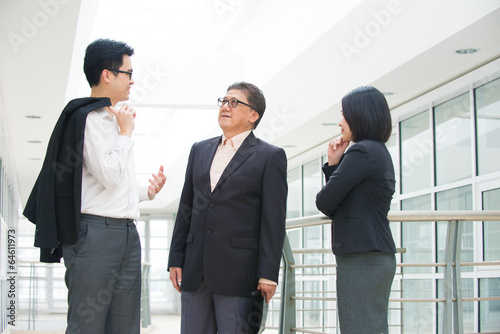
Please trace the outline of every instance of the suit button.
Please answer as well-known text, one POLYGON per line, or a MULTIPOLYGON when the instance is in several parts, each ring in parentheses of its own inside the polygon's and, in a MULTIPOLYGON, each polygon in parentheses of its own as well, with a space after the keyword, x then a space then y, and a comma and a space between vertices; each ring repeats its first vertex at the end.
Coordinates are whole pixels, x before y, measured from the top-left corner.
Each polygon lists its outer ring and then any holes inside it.
POLYGON ((209 206, 211 208, 214 206, 213 203, 209 203, 208 207, 209 206))
POLYGON ((207 230, 206 233, 206 235, 210 235, 211 234, 211 230, 207 230))

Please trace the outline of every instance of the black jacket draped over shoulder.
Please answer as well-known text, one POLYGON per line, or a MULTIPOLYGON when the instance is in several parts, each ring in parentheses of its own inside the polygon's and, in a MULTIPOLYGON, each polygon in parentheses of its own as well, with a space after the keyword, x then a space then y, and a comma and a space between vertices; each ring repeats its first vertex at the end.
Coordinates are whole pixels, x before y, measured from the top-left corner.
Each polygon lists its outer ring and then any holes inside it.
POLYGON ((62 255, 62 244, 75 244, 78 239, 78 225, 80 220, 83 158, 83 149, 86 119, 89 112, 112 105, 109 98, 89 98, 72 99, 63 110, 56 124, 49 141, 45 158, 41 170, 26 204, 23 214, 30 221, 36 225, 34 246, 41 248, 40 262, 60 262, 62 255))

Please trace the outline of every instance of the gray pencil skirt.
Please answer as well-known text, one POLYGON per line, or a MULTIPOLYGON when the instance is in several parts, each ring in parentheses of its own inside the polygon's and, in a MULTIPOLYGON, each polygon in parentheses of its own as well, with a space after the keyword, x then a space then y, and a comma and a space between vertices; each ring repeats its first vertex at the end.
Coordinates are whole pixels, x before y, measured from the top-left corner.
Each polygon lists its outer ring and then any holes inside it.
POLYGON ((343 255, 336 255, 337 267, 337 290, 339 323, 342 334, 388 333, 388 303, 392 282, 395 274, 396 262, 394 254, 382 252, 366 252, 343 255))

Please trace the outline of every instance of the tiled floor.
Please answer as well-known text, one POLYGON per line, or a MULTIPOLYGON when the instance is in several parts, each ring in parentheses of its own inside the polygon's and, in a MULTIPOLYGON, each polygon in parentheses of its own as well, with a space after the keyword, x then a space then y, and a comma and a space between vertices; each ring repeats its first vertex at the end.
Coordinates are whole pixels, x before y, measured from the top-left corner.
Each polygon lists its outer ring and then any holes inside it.
POLYGON ((146 331, 148 330, 141 331, 141 334, 161 334, 170 333, 174 334, 176 333, 180 333, 180 315, 152 315, 151 323, 152 321, 151 331, 146 331))
MULTIPOLYGON (((34 324, 32 322, 28 325, 28 315, 22 313, 19 317, 15 327, 10 327, 10 334, 64 334, 66 323, 66 314, 59 314, 43 315, 39 314, 34 324)), ((141 334, 151 334, 180 333, 180 315, 161 315, 153 314, 151 317, 151 325, 147 328, 141 330, 141 334)))

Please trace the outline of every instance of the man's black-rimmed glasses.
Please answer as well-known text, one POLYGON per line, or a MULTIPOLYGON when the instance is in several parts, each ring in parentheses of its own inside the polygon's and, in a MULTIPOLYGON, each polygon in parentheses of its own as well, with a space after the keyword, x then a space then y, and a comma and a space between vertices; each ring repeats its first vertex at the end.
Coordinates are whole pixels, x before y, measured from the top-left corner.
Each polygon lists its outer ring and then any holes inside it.
POLYGON ((232 99, 226 100, 228 99, 219 98, 218 100, 218 104, 219 106, 223 106, 226 103, 228 103, 229 107, 232 108, 236 108, 239 103, 250 107, 255 110, 256 110, 256 108, 248 104, 236 99, 232 99))
POLYGON ((129 78, 130 81, 132 78, 133 71, 132 73, 132 71, 128 72, 130 71, 125 71, 114 69, 106 69, 109 71, 120 73, 128 74, 129 78))

